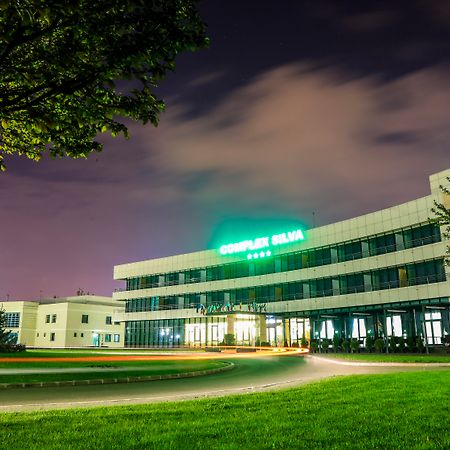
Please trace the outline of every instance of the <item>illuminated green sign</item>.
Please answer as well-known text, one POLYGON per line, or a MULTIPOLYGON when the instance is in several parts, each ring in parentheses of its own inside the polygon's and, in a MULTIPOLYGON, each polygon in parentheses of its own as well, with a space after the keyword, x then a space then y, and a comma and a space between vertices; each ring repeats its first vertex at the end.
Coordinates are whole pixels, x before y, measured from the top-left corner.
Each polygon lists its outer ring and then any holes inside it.
POLYGON ((299 229, 270 236, 261 237, 251 240, 245 240, 240 242, 225 244, 219 247, 219 251, 221 255, 231 255, 239 253, 247 253, 247 260, 256 259, 271 256, 272 252, 271 249, 277 246, 292 243, 299 241, 304 240, 304 233, 299 229))

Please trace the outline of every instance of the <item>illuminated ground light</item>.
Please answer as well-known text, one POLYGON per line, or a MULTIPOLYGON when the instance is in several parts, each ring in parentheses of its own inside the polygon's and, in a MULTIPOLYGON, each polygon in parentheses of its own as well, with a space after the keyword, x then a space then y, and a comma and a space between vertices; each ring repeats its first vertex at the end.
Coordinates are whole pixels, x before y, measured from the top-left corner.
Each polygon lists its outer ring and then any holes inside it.
POLYGON ((269 250, 265 251, 262 251, 258 253, 257 252, 248 254, 247 257, 248 260, 262 258, 271 256, 272 252, 269 250))

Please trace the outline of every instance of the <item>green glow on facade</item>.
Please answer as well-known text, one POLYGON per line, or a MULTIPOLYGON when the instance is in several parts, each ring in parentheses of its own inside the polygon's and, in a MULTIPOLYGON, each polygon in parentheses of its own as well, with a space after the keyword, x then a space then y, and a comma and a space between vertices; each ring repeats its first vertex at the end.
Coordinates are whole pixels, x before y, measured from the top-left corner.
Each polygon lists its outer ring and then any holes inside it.
POLYGON ((230 255, 242 253, 247 253, 247 259, 249 260, 262 258, 271 256, 272 254, 271 248, 304 240, 304 235, 301 229, 291 231, 272 235, 234 243, 225 244, 219 247, 219 253, 222 255, 230 255))

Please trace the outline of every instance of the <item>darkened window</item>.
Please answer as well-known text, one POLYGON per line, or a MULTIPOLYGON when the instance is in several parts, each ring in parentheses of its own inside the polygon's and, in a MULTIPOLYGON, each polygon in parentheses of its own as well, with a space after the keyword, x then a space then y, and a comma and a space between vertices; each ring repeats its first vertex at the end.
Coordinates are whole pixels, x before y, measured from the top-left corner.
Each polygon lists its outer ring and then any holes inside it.
POLYGON ((87 314, 83 314, 81 319, 81 323, 85 323, 86 325, 89 321, 89 316, 87 314))
POLYGON ((56 323, 57 315, 55 314, 52 315, 52 321, 51 319, 52 323, 56 323))
POLYGON ((80 337, 81 336, 82 339, 84 337, 84 333, 81 333, 80 337))
POLYGON ((111 334, 105 334, 105 342, 111 342, 111 334))
POLYGON ((106 316, 106 323, 107 325, 111 325, 112 323, 112 316, 106 316))
POLYGON ((50 323, 50 315, 46 315, 45 323, 46 321, 46 323, 50 323))
POLYGON ((77 333, 75 331, 74 333, 74 337, 77 337, 77 333))
POLYGON ((55 334, 53 331, 50 335, 50 341, 55 341, 55 334))

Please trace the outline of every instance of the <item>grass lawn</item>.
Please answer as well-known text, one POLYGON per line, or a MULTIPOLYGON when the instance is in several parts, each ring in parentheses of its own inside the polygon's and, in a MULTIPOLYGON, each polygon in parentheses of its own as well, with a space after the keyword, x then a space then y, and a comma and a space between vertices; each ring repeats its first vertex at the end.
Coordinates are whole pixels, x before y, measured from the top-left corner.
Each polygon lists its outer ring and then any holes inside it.
MULTIPOLYGON (((101 361, 96 362, 88 361, 58 361, 57 358, 72 357, 70 358, 93 357, 120 356, 133 356, 133 353, 125 352, 118 354, 107 351, 102 352, 85 350, 27 350, 26 352, 12 353, 0 353, 0 358, 10 359, 17 358, 55 358, 55 361, 29 361, 18 362, 10 361, 0 362, 0 369, 17 368, 51 368, 92 367, 96 366, 100 367, 111 366, 119 367, 128 366, 144 366, 153 365, 157 362, 149 360, 143 361, 138 360, 124 361, 101 361)), ((142 356, 134 354, 137 357, 142 356)), ((167 361, 170 363, 174 361, 167 361)))
POLYGON ((365 376, 340 377, 293 389, 274 392, 174 403, 26 413, 12 413, 0 414, 0 441, 3 448, 65 448, 94 449, 153 448, 189 449, 220 448, 245 449, 268 448, 400 448, 405 449, 422 448, 450 448, 450 370, 427 371, 365 376))
MULTIPOLYGON (((95 370, 90 370, 80 373, 56 373, 24 374, 0 374, 0 383, 21 383, 44 382, 74 380, 86 380, 120 378, 139 376, 159 375, 192 372, 220 368, 228 365, 224 362, 213 360, 188 360, 186 361, 140 361, 140 364, 129 362, 122 364, 114 362, 108 363, 88 363, 78 364, 72 363, 71 367, 91 367, 95 370), (128 370, 112 371, 108 371, 107 368, 124 367, 130 366, 128 370)), ((33 368, 37 366, 28 363, 27 368, 33 368)))
POLYGON ((432 354, 428 355, 424 354, 350 354, 346 353, 342 354, 334 354, 330 353, 326 354, 316 353, 316 356, 357 361, 374 362, 391 362, 414 363, 450 363, 450 355, 438 355, 432 354))

